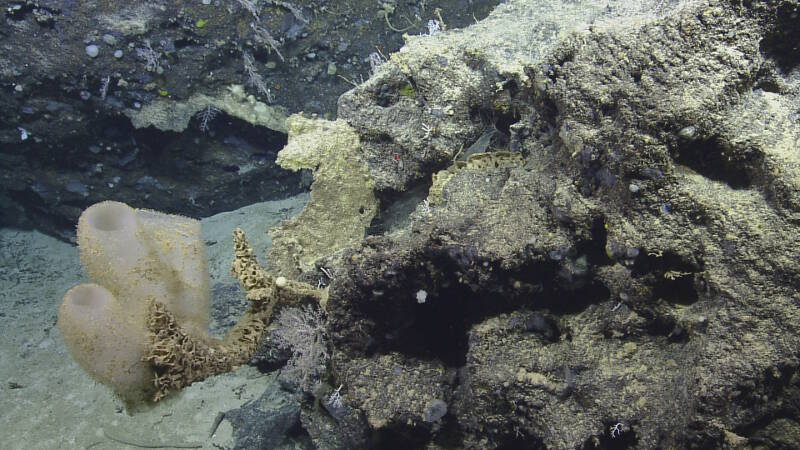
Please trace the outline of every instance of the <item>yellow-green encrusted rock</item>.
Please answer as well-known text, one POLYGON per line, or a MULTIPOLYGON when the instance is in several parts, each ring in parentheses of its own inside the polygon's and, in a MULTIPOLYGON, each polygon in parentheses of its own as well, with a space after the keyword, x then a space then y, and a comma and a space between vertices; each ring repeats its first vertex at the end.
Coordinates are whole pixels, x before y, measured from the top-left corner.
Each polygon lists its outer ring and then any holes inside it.
POLYGON ((286 132, 284 122, 286 118, 285 110, 279 106, 267 104, 257 100, 253 95, 247 95, 242 85, 232 85, 212 97, 201 93, 195 94, 185 101, 179 101, 162 98, 157 98, 140 109, 127 109, 123 111, 130 119, 135 128, 141 128, 152 126, 163 131, 182 132, 187 128, 192 117, 197 113, 208 106, 214 107, 233 117, 246 121, 256 126, 263 126, 276 131, 286 132))
POLYGON ((300 115, 292 115, 286 121, 288 132, 288 144, 278 154, 277 163, 282 167, 292 170, 311 169, 314 175, 309 202, 299 215, 270 230, 273 243, 268 256, 271 272, 289 277, 297 276, 301 272, 312 268, 317 259, 359 242, 363 239, 365 231, 378 209, 378 201, 373 192, 374 184, 369 175, 367 163, 361 158, 359 138, 354 130, 345 122, 306 118, 300 115))
POLYGON ((452 165, 432 175, 432 184, 429 190, 428 200, 431 205, 436 205, 441 203, 442 199, 442 192, 445 186, 452 176, 461 170, 484 170, 500 168, 508 168, 521 166, 523 162, 521 154, 513 152, 501 151, 502 152, 484 153, 480 153, 474 154, 468 157, 467 161, 457 161, 452 165))

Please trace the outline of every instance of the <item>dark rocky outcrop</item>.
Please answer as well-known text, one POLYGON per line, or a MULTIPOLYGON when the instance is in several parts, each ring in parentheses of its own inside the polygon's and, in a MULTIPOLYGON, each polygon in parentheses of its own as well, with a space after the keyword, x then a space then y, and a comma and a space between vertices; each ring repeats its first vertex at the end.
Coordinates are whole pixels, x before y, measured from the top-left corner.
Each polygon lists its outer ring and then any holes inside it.
MULTIPOLYGON (((382 208, 364 242, 317 261, 333 275, 327 306, 332 344, 331 385, 340 385, 347 405, 363 413, 376 445, 388 442, 402 448, 718 448, 763 444, 783 449, 797 445, 800 326, 798 248, 793 242, 798 233, 800 105, 795 1, 699 3, 660 13, 581 9, 582 19, 592 24, 573 34, 554 26, 548 39, 533 40, 547 17, 535 14, 543 2, 517 2, 502 4, 487 19, 467 29, 437 37, 413 39, 369 80, 340 98, 338 115, 356 131, 382 208), (411 202, 403 221, 392 207, 411 202), (488 130, 493 136, 490 144, 479 143, 488 130)), ((315 282, 321 272, 313 270, 300 277, 315 282)))

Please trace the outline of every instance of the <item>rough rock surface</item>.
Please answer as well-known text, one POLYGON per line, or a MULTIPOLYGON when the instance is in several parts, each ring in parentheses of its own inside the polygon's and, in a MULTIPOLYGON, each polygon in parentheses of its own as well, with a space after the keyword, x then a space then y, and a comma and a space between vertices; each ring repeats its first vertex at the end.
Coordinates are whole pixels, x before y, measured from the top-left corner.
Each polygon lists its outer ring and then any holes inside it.
MULTIPOLYGON (((361 412, 377 443, 436 448, 718 448, 747 444, 789 448, 798 445, 800 316, 797 230, 799 212, 800 62, 797 1, 741 2, 715 0, 681 5, 663 15, 617 17, 613 8, 592 10, 593 2, 574 2, 589 25, 574 33, 554 28, 548 41, 504 40, 507 50, 499 55, 492 29, 502 36, 548 20, 536 9, 557 3, 509 1, 476 26, 442 36, 414 38, 369 80, 340 98, 339 116, 356 130, 384 211, 362 244, 333 253, 317 263, 332 274, 327 309, 333 346, 329 385, 339 386, 347 406, 361 412), (431 190, 399 229, 389 222, 392 205, 413 198, 416 186, 431 190), (441 403, 446 403, 446 415, 431 421, 441 403), (488 131, 494 136, 488 144, 479 142, 488 131)), ((320 272, 311 269, 300 278, 316 279, 320 272)))
POLYGON ((299 436, 291 437, 292 431, 300 430, 300 407, 291 394, 281 390, 277 383, 273 383, 260 397, 243 405, 239 408, 225 412, 224 419, 231 423, 236 444, 236 448, 243 449, 308 448, 307 444, 302 445, 295 441, 300 440, 299 436))
MULTIPOLYGON (((0 225, 35 228, 67 240, 74 236, 74 224, 83 208, 99 201, 111 199, 166 212, 205 217, 265 200, 285 198, 308 188, 301 175, 279 170, 273 162, 286 137, 281 122, 286 111, 334 115, 337 96, 370 75, 370 54, 379 50, 387 54, 402 46, 402 32, 425 33, 427 21, 436 15, 424 2, 353 0, 330 2, 325 0, 176 2, 144 1, 5 0, 0 2, 0 179, 0 225), (247 97, 237 105, 227 101, 230 85, 244 86, 247 97)), ((477 0, 464 7, 460 0, 436 2, 451 28, 462 27, 486 16, 497 1, 477 0)))

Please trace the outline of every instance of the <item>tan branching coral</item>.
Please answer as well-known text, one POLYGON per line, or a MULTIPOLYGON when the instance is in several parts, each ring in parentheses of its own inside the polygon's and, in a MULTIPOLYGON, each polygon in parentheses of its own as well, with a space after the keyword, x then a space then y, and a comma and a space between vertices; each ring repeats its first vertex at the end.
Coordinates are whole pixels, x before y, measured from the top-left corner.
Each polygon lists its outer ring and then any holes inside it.
POLYGON ((154 299, 150 305, 148 326, 153 340, 149 353, 144 359, 153 366, 155 393, 152 400, 157 401, 165 397, 169 391, 178 389, 211 376, 227 372, 249 360, 271 319, 275 306, 297 305, 302 303, 317 302, 324 305, 328 291, 317 289, 305 283, 288 280, 283 277, 273 277, 259 266, 242 230, 237 228, 233 231, 234 253, 232 273, 238 280, 250 304, 249 309, 222 341, 194 337, 181 327, 164 304, 154 299))

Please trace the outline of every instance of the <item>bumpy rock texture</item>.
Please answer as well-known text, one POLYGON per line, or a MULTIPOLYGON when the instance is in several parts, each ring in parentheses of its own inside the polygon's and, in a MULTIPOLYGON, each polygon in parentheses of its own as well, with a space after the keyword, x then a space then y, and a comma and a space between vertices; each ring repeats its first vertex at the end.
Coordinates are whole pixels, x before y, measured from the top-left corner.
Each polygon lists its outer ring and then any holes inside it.
MULTIPOLYGON (((339 98, 339 117, 357 131, 382 208, 363 244, 339 250, 316 263, 332 273, 327 308, 333 345, 330 386, 341 385, 345 403, 371 430, 375 445, 477 448, 718 448, 746 444, 788 448, 797 445, 800 409, 800 335, 798 217, 800 213, 800 37, 797 0, 761 2, 717 1, 695 3, 647 18, 626 10, 624 22, 614 12, 588 1, 557 7, 560 2, 507 2, 474 27, 445 35, 413 38, 368 81, 339 98), (398 225, 392 210, 432 186, 430 195, 398 225), (570 17, 562 28, 547 20, 548 14, 570 17), (567 35, 581 20, 594 23, 567 35)), ((320 427, 309 430, 318 446, 337 447, 320 427)), ((315 281, 321 274, 311 269, 299 277, 315 281)), ((362 427, 346 422, 355 435, 367 436, 362 427)))
MULTIPOLYGON (((370 54, 378 48, 387 55, 402 45, 402 34, 391 29, 393 23, 409 33, 422 33, 435 12, 426 3, 366 0, 298 0, 286 1, 140 2, 52 0, 8 0, 0 3, 0 186, 0 225, 35 228, 65 239, 74 238, 74 224, 84 207, 109 198, 140 207, 195 217, 208 216, 257 202, 288 197, 308 188, 300 175, 279 170, 274 155, 286 143, 281 113, 303 111, 333 116, 337 97, 370 74, 370 54), (246 99, 231 98, 231 85, 245 86, 246 99)), ((485 17, 497 0, 442 1, 435 4, 452 27, 464 26, 485 17)))

